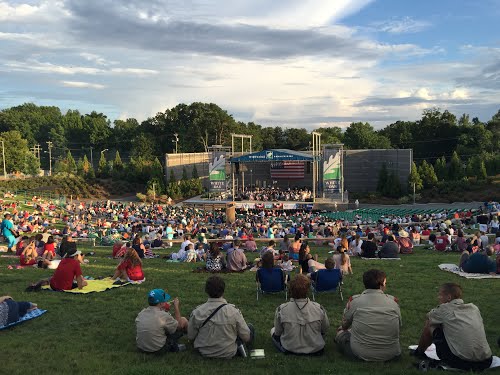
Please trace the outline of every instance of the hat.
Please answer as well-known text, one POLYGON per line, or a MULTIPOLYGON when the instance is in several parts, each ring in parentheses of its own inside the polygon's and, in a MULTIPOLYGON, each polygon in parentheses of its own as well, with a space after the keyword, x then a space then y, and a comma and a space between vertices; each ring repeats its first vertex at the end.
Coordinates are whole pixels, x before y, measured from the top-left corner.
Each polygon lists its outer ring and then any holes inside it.
POLYGON ((83 254, 80 252, 82 251, 80 251, 75 248, 76 249, 72 249, 68 250, 68 251, 65 255, 66 258, 72 257, 83 254))
POLYGON ((404 230, 400 230, 398 233, 400 237, 408 237, 409 235, 409 233, 408 232, 404 230))
POLYGON ((169 294, 168 294, 162 289, 152 289, 148 294, 148 303, 153 304, 157 304, 161 303, 166 302, 171 298, 169 294))

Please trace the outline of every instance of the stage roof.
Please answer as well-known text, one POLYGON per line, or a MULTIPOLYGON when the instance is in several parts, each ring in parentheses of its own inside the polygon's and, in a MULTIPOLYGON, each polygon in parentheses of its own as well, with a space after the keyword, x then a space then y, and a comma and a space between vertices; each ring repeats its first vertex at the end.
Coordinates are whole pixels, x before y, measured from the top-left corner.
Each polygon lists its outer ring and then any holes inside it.
POLYGON ((307 153, 285 149, 272 149, 270 150, 265 150, 252 153, 244 155, 237 157, 230 158, 230 163, 238 163, 261 162, 284 161, 306 161, 313 162, 313 157, 307 153))

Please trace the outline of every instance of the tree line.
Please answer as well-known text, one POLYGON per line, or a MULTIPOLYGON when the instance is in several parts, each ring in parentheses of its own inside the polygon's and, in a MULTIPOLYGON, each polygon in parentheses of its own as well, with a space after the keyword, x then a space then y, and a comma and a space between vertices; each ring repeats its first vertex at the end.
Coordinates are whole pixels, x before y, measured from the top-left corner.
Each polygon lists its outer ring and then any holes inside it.
MULTIPOLYGON (((296 150, 307 150, 310 146, 311 132, 304 128, 281 126, 267 127, 251 122, 246 123, 239 121, 215 104, 195 102, 191 104, 180 104, 143 121, 132 118, 111 121, 102 113, 83 114, 76 110, 69 110, 65 113, 55 106, 38 106, 32 103, 27 103, 0 111, 0 141, 4 140, 6 168, 7 173, 18 171, 30 174, 40 167, 49 170, 49 141, 51 146, 51 153, 54 172, 68 168, 90 177, 116 175, 139 180, 147 175, 160 164, 165 153, 182 152, 205 152, 213 144, 231 146, 231 133, 252 135, 252 147, 254 151, 275 148, 286 148, 296 150), (134 177, 126 174, 133 173, 134 177)), ((343 143, 346 149, 365 149, 412 148, 417 170, 422 176, 424 186, 430 183, 428 169, 431 164, 438 179, 443 178, 458 156, 461 173, 466 176, 483 170, 483 165, 487 175, 500 174, 500 110, 487 121, 482 121, 464 114, 458 118, 448 111, 435 108, 423 111, 421 119, 414 121, 397 121, 377 131, 368 122, 354 122, 344 129, 337 127, 323 127, 313 130, 322 134, 321 143, 343 143)), ((241 142, 235 142, 236 151, 240 151, 241 142)))

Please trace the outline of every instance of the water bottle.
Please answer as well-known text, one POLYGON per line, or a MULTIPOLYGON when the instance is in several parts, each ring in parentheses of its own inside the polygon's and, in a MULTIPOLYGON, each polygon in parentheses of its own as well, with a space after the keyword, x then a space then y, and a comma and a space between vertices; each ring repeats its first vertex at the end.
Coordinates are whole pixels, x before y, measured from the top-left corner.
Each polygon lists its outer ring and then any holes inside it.
POLYGON ((243 343, 239 343, 237 347, 238 353, 239 353, 241 357, 246 358, 247 356, 247 354, 245 346, 243 343))

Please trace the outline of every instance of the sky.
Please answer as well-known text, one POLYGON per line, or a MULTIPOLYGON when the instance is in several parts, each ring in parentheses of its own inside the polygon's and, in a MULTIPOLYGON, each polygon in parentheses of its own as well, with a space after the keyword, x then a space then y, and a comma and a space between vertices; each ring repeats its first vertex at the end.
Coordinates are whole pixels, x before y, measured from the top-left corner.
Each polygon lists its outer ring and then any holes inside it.
POLYGON ((347 127, 350 122, 367 121, 378 129, 398 120, 418 120, 425 109, 437 107, 460 116, 463 112, 487 122, 500 108, 500 35, 497 24, 500 17, 500 0, 337 0, 333 1, 317 0, 147 0, 0 0, 0 109, 30 102, 88 113, 93 110, 104 113, 112 120, 133 117, 141 121, 182 103, 211 102, 228 111, 237 121, 254 122, 264 126, 301 127, 309 130, 331 126, 347 127))

